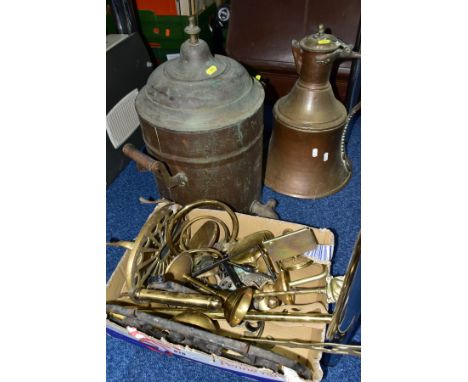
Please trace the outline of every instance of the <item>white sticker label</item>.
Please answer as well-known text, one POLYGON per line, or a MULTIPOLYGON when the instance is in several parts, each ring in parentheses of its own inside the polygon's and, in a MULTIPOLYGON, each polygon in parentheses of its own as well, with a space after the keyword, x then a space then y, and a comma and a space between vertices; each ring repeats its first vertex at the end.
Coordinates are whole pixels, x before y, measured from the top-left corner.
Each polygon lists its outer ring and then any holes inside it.
POLYGON ((318 155, 318 150, 317 148, 313 148, 312 153, 312 157, 317 157, 318 155))
POLYGON ((106 128, 108 137, 115 149, 119 148, 133 133, 139 127, 139 121, 135 106, 135 100, 138 94, 138 89, 134 89, 130 92, 114 105, 112 109, 107 113, 106 120, 106 128))
POLYGON ((304 256, 308 257, 320 263, 326 263, 330 262, 333 256, 333 252, 334 246, 332 245, 326 245, 318 244, 313 250, 305 252, 304 256))

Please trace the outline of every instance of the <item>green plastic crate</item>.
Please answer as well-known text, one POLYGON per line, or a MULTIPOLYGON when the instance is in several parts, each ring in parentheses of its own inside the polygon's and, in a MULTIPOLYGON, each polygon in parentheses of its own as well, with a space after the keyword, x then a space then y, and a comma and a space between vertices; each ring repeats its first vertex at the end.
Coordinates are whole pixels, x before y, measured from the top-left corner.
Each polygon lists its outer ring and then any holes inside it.
MULTIPOLYGON (((184 29, 188 24, 188 16, 173 16, 157 15, 148 10, 139 10, 139 20, 141 28, 141 32, 149 44, 156 59, 161 62, 168 60, 166 55, 169 54, 179 53, 181 44, 188 39, 188 35, 184 33, 184 29)), ((216 6, 213 4, 203 11, 198 17, 198 25, 201 27, 200 38, 206 41, 211 49, 212 37, 209 28, 209 22, 216 12, 216 6)))
POLYGON ((111 34, 115 34, 117 33, 117 29, 114 22, 112 15, 111 10, 110 0, 106 0, 106 35, 111 34))

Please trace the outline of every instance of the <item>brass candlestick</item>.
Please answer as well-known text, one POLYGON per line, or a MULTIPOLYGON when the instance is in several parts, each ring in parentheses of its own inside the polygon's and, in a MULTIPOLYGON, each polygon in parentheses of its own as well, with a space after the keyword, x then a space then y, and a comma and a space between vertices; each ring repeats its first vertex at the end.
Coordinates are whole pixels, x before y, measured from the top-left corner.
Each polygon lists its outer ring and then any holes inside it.
POLYGON ((198 280, 189 276, 193 263, 191 256, 187 253, 183 253, 174 258, 167 268, 166 273, 172 276, 175 280, 186 281, 205 293, 219 297, 224 301, 224 315, 226 319, 231 326, 238 326, 242 321, 251 304, 253 297, 253 289, 248 287, 238 289, 233 292, 230 292, 222 290, 216 290, 210 287, 198 280))

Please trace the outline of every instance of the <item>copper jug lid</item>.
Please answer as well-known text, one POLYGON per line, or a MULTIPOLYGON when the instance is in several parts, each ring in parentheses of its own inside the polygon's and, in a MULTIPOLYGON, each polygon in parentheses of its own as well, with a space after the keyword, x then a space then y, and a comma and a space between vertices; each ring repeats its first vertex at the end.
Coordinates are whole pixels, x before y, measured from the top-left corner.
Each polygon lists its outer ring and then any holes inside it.
POLYGON ((220 55, 213 56, 206 42, 198 38, 199 28, 192 23, 185 30, 191 37, 181 45, 179 58, 167 61, 156 68, 150 76, 146 85, 137 96, 136 107, 139 116, 152 125, 178 131, 198 131, 215 129, 238 123, 254 114, 262 105, 264 97, 264 91, 259 82, 251 77, 243 66, 236 61, 228 57, 220 55))
POLYGON ((302 49, 307 51, 314 52, 320 52, 322 53, 327 52, 331 52, 341 47, 341 42, 338 38, 331 34, 326 34, 324 25, 320 24, 318 28, 318 32, 314 34, 305 37, 300 41, 300 45, 302 49))

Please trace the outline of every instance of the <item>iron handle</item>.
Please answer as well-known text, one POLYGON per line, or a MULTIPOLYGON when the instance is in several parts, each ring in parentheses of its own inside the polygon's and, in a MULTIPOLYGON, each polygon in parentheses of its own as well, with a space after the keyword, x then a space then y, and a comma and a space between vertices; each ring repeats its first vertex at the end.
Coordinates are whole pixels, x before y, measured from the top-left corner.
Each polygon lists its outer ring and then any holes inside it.
POLYGON ((172 176, 170 174, 168 170, 166 165, 162 162, 158 161, 143 153, 137 149, 131 144, 127 142, 124 146, 122 150, 124 154, 136 162, 140 166, 145 170, 151 172, 162 179, 166 187, 169 189, 173 188, 177 186, 185 186, 188 181, 186 174, 183 172, 179 172, 172 176))

